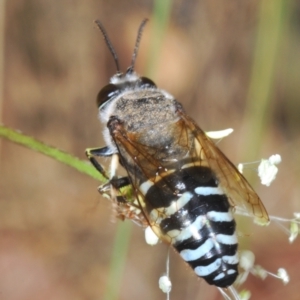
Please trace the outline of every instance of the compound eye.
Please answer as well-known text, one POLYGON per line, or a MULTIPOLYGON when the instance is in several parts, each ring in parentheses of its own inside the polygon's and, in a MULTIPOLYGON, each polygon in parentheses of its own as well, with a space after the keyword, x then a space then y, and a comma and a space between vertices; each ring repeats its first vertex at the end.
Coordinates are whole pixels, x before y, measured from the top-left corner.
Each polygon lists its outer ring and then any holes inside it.
POLYGON ((99 108, 113 97, 118 94, 120 90, 116 85, 112 84, 109 84, 107 85, 101 89, 97 96, 97 104, 98 108, 99 108))
POLYGON ((146 77, 141 77, 141 83, 142 87, 152 88, 156 88, 156 84, 150 79, 146 77))

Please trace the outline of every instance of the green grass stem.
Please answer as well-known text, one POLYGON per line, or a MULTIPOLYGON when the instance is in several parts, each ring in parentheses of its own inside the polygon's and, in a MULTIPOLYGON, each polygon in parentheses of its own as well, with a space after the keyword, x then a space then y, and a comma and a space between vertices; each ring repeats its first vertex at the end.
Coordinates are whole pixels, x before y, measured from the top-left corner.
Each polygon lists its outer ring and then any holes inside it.
POLYGON ((34 138, 24 134, 19 131, 12 129, 3 125, 0 125, 0 137, 4 138, 15 143, 43 154, 65 164, 87 175, 104 183, 106 180, 90 163, 85 160, 81 160, 74 156, 56 148, 39 141, 34 138))
POLYGON ((171 0, 167 0, 163 1, 159 0, 154 0, 154 8, 152 17, 150 21, 153 22, 153 29, 151 39, 150 46, 148 54, 146 70, 146 76, 150 78, 156 78, 156 72, 158 68, 158 59, 160 56, 163 40, 165 36, 169 22, 170 14, 172 6, 171 0))
POLYGON ((285 0, 274 0, 272 1, 261 1, 258 18, 259 22, 257 30, 257 37, 251 76, 246 109, 245 122, 247 125, 247 133, 246 145, 242 146, 247 152, 247 156, 254 159, 258 157, 260 152, 260 148, 263 143, 268 125, 269 125, 272 113, 272 102, 274 98, 274 82, 278 58, 280 51, 284 29, 285 13, 285 8, 286 4, 285 0))

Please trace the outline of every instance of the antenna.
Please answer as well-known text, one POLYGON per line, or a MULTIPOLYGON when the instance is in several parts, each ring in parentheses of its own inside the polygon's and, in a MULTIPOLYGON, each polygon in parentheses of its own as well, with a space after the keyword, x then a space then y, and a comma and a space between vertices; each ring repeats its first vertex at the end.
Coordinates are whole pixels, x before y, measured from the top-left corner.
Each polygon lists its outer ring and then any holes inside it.
POLYGON ((138 32, 134 49, 133 53, 132 58, 131 64, 127 71, 127 72, 131 73, 134 69, 135 63, 137 56, 138 51, 141 38, 142 34, 143 31, 145 26, 148 21, 148 20, 146 17, 141 23, 139 27, 138 32))
MULTIPOLYGON (((118 57, 114 48, 110 40, 109 39, 105 29, 101 22, 98 20, 96 20, 94 21, 102 33, 104 39, 106 44, 109 49, 110 53, 112 54, 116 65, 117 73, 119 74, 121 73, 119 65, 118 57)), ((140 39, 139 35, 141 34, 140 32, 142 28, 141 28, 143 23, 140 26, 139 32, 138 39, 140 39)), ((145 24, 145 20, 143 21, 145 24)), ((136 57, 136 54, 135 55, 136 57)))

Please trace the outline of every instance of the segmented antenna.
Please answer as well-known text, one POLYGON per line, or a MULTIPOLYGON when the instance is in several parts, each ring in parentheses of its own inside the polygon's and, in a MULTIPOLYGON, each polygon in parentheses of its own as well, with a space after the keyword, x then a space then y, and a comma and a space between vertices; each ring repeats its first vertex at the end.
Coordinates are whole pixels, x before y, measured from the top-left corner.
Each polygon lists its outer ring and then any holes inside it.
MULTIPOLYGON (((117 73, 121 73, 119 63, 118 57, 114 48, 110 40, 109 39, 105 29, 101 22, 98 20, 96 20, 94 21, 102 33, 103 36, 106 44, 108 47, 111 54, 112 54, 116 65, 117 73)), ((138 31, 141 31, 141 27, 140 30, 138 31)), ((140 36, 140 33, 139 34, 140 36)))
POLYGON ((139 27, 136 41, 133 54, 132 57, 132 59, 130 67, 129 67, 127 72, 132 72, 134 69, 135 63, 137 56, 139 46, 142 34, 143 31, 145 26, 148 21, 148 20, 146 17, 141 23, 139 27))

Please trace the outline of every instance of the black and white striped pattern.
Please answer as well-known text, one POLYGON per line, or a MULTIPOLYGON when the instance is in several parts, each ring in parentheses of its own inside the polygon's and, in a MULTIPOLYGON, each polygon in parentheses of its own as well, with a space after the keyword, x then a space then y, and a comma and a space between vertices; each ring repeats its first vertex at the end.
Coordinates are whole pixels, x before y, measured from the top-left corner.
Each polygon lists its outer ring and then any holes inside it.
POLYGON ((187 166, 182 168, 178 171, 170 172, 155 183, 147 181, 140 185, 140 189, 145 196, 146 207, 151 221, 160 227, 161 235, 170 238, 172 244, 184 260, 189 263, 197 275, 203 278, 210 284, 222 287, 228 287, 234 282, 238 274, 237 237, 235 231, 236 224, 233 218, 227 197, 220 187, 213 173, 208 167, 194 166, 187 166))

